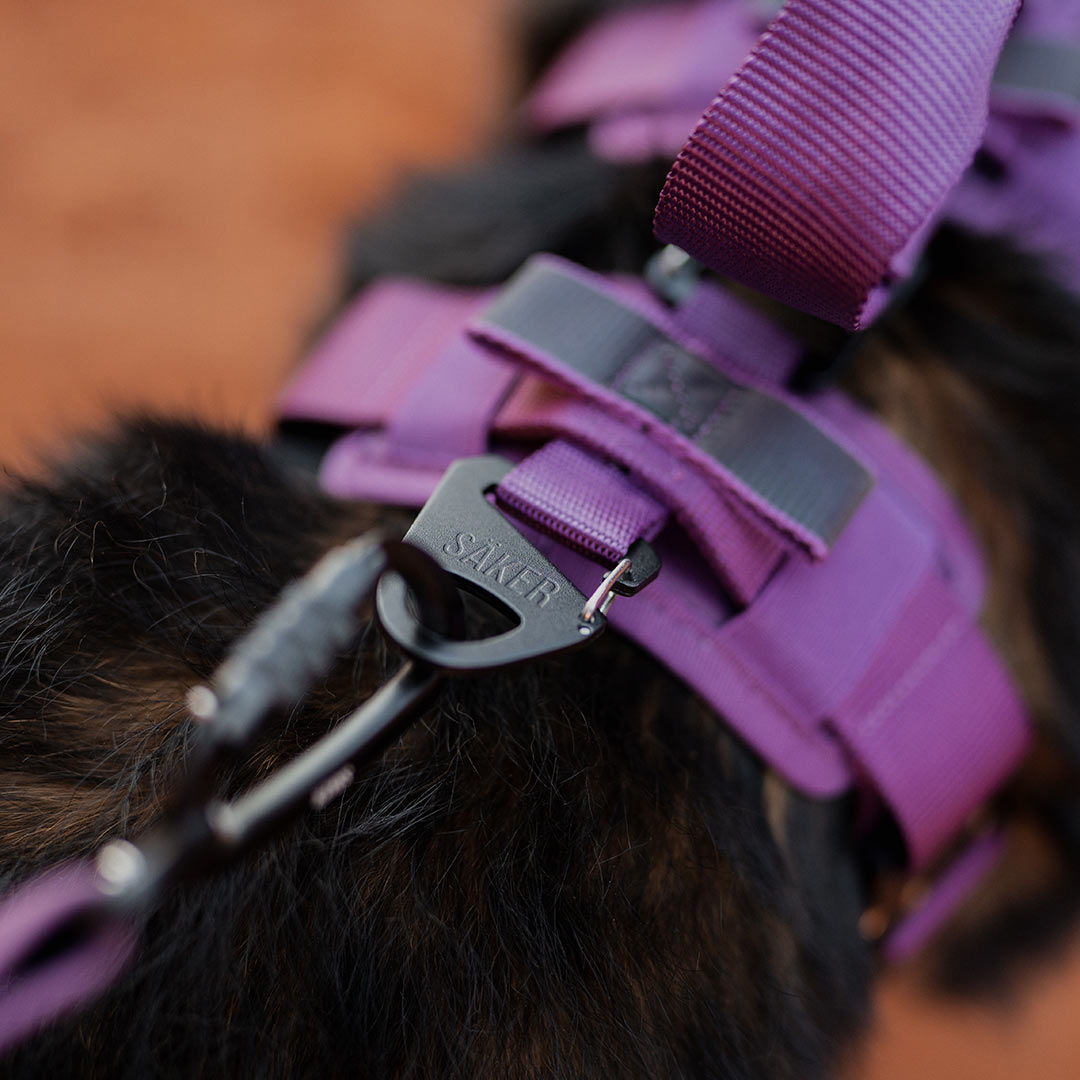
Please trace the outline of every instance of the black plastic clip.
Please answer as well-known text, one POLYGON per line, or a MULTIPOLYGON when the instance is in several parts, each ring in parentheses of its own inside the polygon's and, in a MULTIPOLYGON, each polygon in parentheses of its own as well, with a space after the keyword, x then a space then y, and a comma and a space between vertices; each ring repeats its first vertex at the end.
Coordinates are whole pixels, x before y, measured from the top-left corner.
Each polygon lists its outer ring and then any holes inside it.
POLYGON ((615 593, 631 594, 654 577, 660 565, 648 544, 638 545, 605 578, 588 601, 485 497, 511 468, 510 462, 490 456, 456 462, 418 517, 404 543, 373 535, 352 541, 325 556, 304 578, 292 584, 235 645, 208 685, 194 688, 187 705, 198 723, 185 775, 168 812, 137 841, 112 840, 98 852, 93 896, 58 920, 41 922, 37 936, 25 941, 18 978, 33 979, 44 965, 68 962, 98 939, 150 911, 164 890, 178 881, 217 872, 268 839, 309 808, 322 809, 348 789, 358 768, 423 708, 444 674, 483 671, 580 646, 598 635, 607 623, 603 613, 615 593), (233 799, 219 796, 224 766, 245 754, 269 710, 295 701, 356 634, 359 607, 376 582, 378 610, 386 630, 411 656, 384 686, 312 745, 233 799), (458 587, 479 594, 514 617, 517 625, 506 633, 478 641, 465 641, 464 611, 458 587))
MULTIPOLYGON (((452 640, 431 633, 410 604, 408 588, 402 576, 388 571, 377 588, 377 610, 385 631, 409 654, 451 673, 467 673, 497 668, 579 647, 602 631, 607 621, 599 609, 586 618, 586 597, 523 536, 486 498, 513 466, 508 460, 491 455, 457 461, 452 465, 404 538, 434 558, 460 588, 477 595, 514 620, 515 626, 503 634, 477 641, 452 640)), ((642 585, 634 578, 622 588, 633 592, 642 585)))

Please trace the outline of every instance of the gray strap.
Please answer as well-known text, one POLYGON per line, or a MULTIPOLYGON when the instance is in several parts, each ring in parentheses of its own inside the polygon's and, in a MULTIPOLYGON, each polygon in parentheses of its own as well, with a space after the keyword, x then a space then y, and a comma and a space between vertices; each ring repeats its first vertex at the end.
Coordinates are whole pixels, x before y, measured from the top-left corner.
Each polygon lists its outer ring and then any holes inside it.
POLYGON ((544 260, 530 260, 506 286, 477 322, 506 333, 516 342, 648 411, 693 443, 773 507, 831 546, 874 483, 866 469, 797 409, 763 391, 743 385, 670 338, 645 317, 597 286, 544 260))

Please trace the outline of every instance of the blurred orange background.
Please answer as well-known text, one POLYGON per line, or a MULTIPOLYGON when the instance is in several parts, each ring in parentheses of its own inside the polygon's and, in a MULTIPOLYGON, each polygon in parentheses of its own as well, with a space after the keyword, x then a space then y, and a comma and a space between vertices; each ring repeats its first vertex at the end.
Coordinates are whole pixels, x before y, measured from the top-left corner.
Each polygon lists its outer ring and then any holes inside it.
MULTIPOLYGON (((257 0, 189 0, 179 5, 152 5, 140 0, 78 5, 51 0, 1 0, 0 13, 0 466, 30 469, 40 453, 54 453, 68 434, 99 422, 114 408, 135 405, 192 413, 259 432, 266 428, 271 399, 297 354, 305 330, 333 295, 341 226, 409 167, 463 160, 492 132, 510 81, 505 37, 507 0, 257 0)), ((1074 948, 1055 970, 1033 973, 1014 1001, 979 1008, 932 999, 919 990, 910 972, 885 977, 878 992, 878 1021, 867 1048, 847 1071, 848 1080, 1015 1080, 1073 1080, 1080 1075, 1080 1048, 1071 1027, 1080 1017, 1080 949, 1074 948)))

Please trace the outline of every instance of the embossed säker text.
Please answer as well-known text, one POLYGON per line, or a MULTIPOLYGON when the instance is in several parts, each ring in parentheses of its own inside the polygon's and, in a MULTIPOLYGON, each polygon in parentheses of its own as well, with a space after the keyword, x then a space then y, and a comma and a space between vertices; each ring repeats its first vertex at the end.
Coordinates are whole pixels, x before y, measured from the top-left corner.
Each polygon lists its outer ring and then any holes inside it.
POLYGON ((540 571, 531 567, 523 560, 501 550, 503 545, 492 539, 479 541, 473 533, 461 532, 443 547, 443 552, 461 563, 473 566, 478 573, 540 607, 544 607, 560 589, 559 584, 540 571))

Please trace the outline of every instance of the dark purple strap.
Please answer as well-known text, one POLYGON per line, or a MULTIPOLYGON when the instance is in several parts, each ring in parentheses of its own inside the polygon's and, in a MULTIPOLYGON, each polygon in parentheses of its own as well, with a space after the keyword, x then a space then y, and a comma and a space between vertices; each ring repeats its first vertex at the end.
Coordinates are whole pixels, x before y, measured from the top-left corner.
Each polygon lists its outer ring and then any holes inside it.
POLYGON ((77 863, 55 869, 18 887, 0 903, 0 1053, 5 1052, 49 1022, 78 1008, 103 993, 127 966, 135 952, 139 938, 137 924, 121 917, 101 915, 101 897, 93 864, 77 863), (71 932, 51 950, 47 949, 51 937, 64 927, 71 932), (80 930, 79 917, 90 919, 80 930))
POLYGON ((674 164, 656 210, 657 237, 678 245, 707 266, 797 308, 853 330, 873 318, 886 299, 890 279, 905 272, 907 260, 978 147, 986 119, 989 84, 1000 49, 1017 13, 1017 0, 790 0, 744 65, 709 109, 674 164))
POLYGON ((624 164, 656 158, 669 161, 690 135, 704 108, 733 70, 741 63, 773 13, 742 0, 679 0, 655 4, 642 4, 612 11, 594 22, 551 64, 524 105, 525 124, 534 131, 546 132, 574 125, 587 125, 591 150, 602 159, 624 164))

